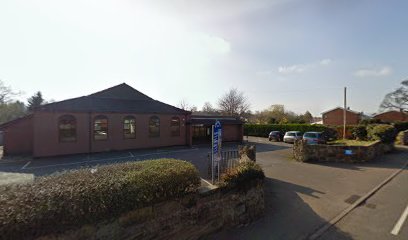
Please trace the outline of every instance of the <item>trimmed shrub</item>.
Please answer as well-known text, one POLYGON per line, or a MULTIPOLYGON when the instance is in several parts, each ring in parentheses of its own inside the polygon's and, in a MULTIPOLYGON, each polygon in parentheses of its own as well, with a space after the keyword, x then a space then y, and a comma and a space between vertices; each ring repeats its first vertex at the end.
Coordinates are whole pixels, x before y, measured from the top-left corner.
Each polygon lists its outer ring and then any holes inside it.
POLYGON ((240 187, 244 187, 251 183, 252 182, 258 180, 263 180, 265 177, 264 173, 262 169, 259 165, 254 162, 250 161, 244 161, 246 162, 241 162, 239 165, 234 168, 230 169, 220 177, 225 187, 233 187, 237 186, 240 187))
POLYGON ((394 142, 396 137, 397 133, 396 129, 393 126, 384 124, 379 124, 381 125, 368 125, 367 128, 367 135, 369 140, 379 140, 384 143, 388 143, 389 144, 394 142))
POLYGON ((359 140, 366 140, 367 138, 367 130, 365 125, 357 125, 359 126, 355 126, 352 130, 352 134, 354 138, 354 139, 359 140))
POLYGON ((364 125, 375 124, 379 124, 384 123, 379 119, 371 118, 369 119, 364 119, 359 122, 359 124, 364 125))
POLYGON ((2 239, 32 239, 46 234, 63 232, 87 224, 93 224, 107 219, 111 219, 131 210, 167 200, 181 197, 197 190, 200 183, 199 173, 191 163, 173 159, 154 160, 110 165, 100 167, 96 169, 83 169, 66 173, 61 175, 41 178, 33 183, 20 185, 9 185, 0 187, 0 234, 2 239))

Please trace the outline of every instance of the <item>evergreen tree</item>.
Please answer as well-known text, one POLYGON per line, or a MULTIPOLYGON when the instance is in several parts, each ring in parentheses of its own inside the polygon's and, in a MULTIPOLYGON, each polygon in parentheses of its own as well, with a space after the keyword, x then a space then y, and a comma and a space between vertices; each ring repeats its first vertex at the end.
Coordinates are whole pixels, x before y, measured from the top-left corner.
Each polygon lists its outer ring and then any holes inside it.
POLYGON ((29 111, 33 111, 39 107, 43 104, 45 103, 45 102, 40 91, 39 91, 31 97, 27 99, 28 103, 28 105, 27 107, 29 111))

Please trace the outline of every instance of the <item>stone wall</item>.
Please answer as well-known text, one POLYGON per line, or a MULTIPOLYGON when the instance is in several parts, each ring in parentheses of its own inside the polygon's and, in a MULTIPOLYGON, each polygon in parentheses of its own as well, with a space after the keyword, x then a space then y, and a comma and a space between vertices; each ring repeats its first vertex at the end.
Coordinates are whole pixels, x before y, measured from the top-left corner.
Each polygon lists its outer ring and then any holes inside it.
POLYGON ((332 145, 325 145, 321 144, 315 145, 309 145, 304 141, 300 140, 295 142, 293 149, 293 154, 294 158, 298 161, 305 162, 311 161, 326 162, 363 162, 370 161, 383 154, 392 150, 393 149, 393 145, 384 144, 379 141, 367 146, 354 146, 332 145))
POLYGON ((132 211, 122 215, 118 218, 95 225, 86 225, 79 229, 56 235, 51 235, 40 238, 43 239, 154 239, 196 239, 214 232, 220 229, 242 225, 243 226, 260 217, 264 211, 264 194, 262 182, 252 182, 243 188, 238 189, 218 188, 203 191, 176 201, 165 202, 132 211))

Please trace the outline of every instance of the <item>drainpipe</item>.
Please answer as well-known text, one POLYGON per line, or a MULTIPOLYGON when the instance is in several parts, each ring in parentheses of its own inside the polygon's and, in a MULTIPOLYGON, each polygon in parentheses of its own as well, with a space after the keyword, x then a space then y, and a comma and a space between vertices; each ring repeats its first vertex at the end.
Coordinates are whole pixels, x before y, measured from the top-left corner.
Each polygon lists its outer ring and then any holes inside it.
POLYGON ((92 119, 91 112, 88 112, 88 128, 89 126, 88 137, 89 142, 88 145, 88 154, 91 154, 92 152, 92 119))

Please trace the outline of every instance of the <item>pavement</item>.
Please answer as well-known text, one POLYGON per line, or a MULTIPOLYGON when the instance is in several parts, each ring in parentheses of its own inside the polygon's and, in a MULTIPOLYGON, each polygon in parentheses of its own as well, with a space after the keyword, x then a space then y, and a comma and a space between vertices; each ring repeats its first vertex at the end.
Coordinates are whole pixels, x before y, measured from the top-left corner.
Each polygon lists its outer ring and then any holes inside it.
MULTIPOLYGON (((203 239, 307 239, 363 196, 377 186, 393 173, 403 167, 408 162, 408 149, 401 149, 369 163, 354 164, 346 163, 302 163, 294 161, 292 157, 292 145, 279 142, 270 142, 265 138, 258 138, 250 137, 249 142, 257 146, 257 161, 263 168, 266 176, 265 187, 265 201, 266 205, 264 217, 246 227, 223 230, 203 239)), ((408 222, 402 223, 397 235, 391 234, 402 215, 408 203, 408 182, 407 169, 405 169, 361 205, 354 209, 317 239, 408 239, 408 222)), ((87 155, 79 155, 55 158, 37 159, 24 158, 0 160, 0 185, 3 178, 15 181, 20 174, 23 182, 39 176, 59 173, 68 170, 127 161, 136 161, 160 158, 175 158, 192 162, 198 169, 202 177, 207 177, 207 155, 209 151, 209 146, 201 145, 190 148, 179 147, 151 150, 137 150, 87 155)), ((233 144, 226 144, 226 148, 233 149, 237 146, 233 144)))

